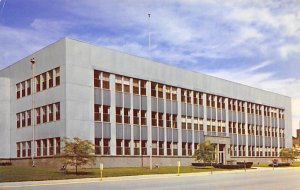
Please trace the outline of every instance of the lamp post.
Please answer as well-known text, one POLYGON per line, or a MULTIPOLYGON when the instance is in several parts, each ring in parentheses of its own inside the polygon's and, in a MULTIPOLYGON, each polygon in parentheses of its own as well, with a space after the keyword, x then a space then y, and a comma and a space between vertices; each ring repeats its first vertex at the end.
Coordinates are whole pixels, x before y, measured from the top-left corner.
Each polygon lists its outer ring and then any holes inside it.
MULTIPOLYGON (((151 15, 152 14, 148 13, 148 51, 149 59, 151 58, 150 54, 151 42, 150 25, 150 21, 151 15)), ((152 170, 152 141, 150 145, 150 149, 149 153, 150 151, 149 162, 150 162, 149 165, 150 170, 152 170)), ((148 134, 152 136, 152 127, 150 124, 150 134, 148 134)))
POLYGON ((35 99, 34 95, 35 93, 35 85, 34 70, 35 58, 31 58, 33 59, 30 59, 32 72, 32 154, 31 152, 32 156, 32 167, 35 167, 35 159, 34 161, 35 155, 35 109, 34 111, 35 99))

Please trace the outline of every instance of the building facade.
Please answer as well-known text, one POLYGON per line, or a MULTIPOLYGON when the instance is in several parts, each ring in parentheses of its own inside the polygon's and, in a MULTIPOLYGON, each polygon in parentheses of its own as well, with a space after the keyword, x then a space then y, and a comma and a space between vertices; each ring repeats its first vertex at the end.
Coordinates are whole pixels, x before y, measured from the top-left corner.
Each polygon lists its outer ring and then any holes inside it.
POLYGON ((216 157, 218 161, 224 163, 228 160, 253 160, 268 159, 279 156, 280 149, 284 147, 292 147, 291 106, 291 99, 285 96, 221 79, 203 74, 186 70, 108 49, 73 40, 68 38, 64 38, 0 71, 0 145, 0 158, 7 159, 29 159, 33 154, 35 158, 51 157, 60 153, 62 145, 60 140, 64 137, 77 137, 90 140, 95 143, 95 154, 100 156, 104 159, 116 159, 128 161, 151 156, 158 162, 172 158, 190 160, 200 142, 209 140, 216 145, 216 157), (30 61, 33 57, 36 61, 33 72, 30 61))

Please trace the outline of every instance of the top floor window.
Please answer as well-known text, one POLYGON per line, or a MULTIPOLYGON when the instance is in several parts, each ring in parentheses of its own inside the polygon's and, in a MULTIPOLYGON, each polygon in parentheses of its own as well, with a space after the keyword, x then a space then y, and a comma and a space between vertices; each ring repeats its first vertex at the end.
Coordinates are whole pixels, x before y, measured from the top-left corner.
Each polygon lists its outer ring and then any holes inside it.
POLYGON ((56 75, 55 80, 55 84, 56 86, 60 85, 60 68, 58 67, 59 68, 55 68, 55 77, 56 75))
POLYGON ((207 94, 206 99, 206 105, 207 107, 211 107, 212 106, 211 102, 212 102, 211 98, 212 100, 212 96, 207 94))
POLYGON ((171 86, 166 86, 166 98, 167 100, 171 100, 171 86))
POLYGON ((151 96, 153 97, 157 97, 156 92, 157 87, 157 83, 151 82, 151 96))
POLYGON ((53 87, 53 71, 52 70, 48 72, 48 79, 47 77, 48 81, 48 84, 49 88, 53 87))
POLYGON ((29 79, 26 81, 27 91, 27 95, 31 95, 31 79, 29 79))
POLYGON ((193 97, 193 102, 194 104, 198 104, 199 97, 199 93, 198 92, 194 92, 193 96, 194 98, 193 97))
POLYGON ((130 91, 130 78, 126 77, 123 77, 123 86, 124 92, 129 93, 130 91))
POLYGON ((122 92, 122 76, 116 75, 115 80, 115 90, 118 92, 122 92))
POLYGON ((162 84, 158 84, 158 96, 159 98, 163 98, 163 85, 162 84))
POLYGON ((133 94, 139 95, 140 94, 139 85, 139 80, 137 79, 133 79, 133 94))
POLYGON ((173 87, 172 88, 172 100, 175 100, 176 102, 177 98, 177 88, 173 87))
POLYGON ((192 91, 191 90, 187 90, 187 103, 191 103, 192 97, 192 91))
POLYGON ((146 93, 146 81, 142 80, 140 80, 141 96, 142 95, 144 95, 145 97, 146 93))
POLYGON ((203 93, 199 93, 199 105, 203 105, 203 93))
POLYGON ((108 73, 95 70, 94 71, 94 87, 96 87, 106 89, 110 89, 109 80, 109 78, 110 74, 108 73))
POLYGON ((20 97, 21 91, 20 85, 22 84, 18 83, 16 86, 17 94, 17 98, 18 100, 21 96, 20 97))
POLYGON ((187 94, 187 90, 183 89, 181 89, 181 102, 186 102, 187 94))

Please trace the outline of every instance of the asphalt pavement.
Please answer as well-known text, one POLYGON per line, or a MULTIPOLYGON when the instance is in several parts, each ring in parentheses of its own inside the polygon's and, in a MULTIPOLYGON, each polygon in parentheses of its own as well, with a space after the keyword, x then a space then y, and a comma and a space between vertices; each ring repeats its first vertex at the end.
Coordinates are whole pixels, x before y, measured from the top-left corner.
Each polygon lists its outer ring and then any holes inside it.
POLYGON ((66 190, 72 189, 73 190, 79 190, 86 189, 91 190, 98 189, 121 190, 133 190, 137 189, 154 190, 160 189, 164 190, 199 189, 205 189, 232 190, 237 189, 248 190, 300 190, 300 168, 277 168, 274 170, 271 168, 260 168, 256 169, 248 170, 246 172, 242 170, 236 171, 230 171, 214 172, 212 175, 210 172, 200 173, 181 174, 180 176, 172 174, 141 176, 116 177, 112 178, 105 178, 101 181, 100 179, 96 178, 65 180, 55 180, 49 181, 27 182, 0 183, 0 189, 7 189, 38 190, 42 189, 49 190, 59 189, 66 190))

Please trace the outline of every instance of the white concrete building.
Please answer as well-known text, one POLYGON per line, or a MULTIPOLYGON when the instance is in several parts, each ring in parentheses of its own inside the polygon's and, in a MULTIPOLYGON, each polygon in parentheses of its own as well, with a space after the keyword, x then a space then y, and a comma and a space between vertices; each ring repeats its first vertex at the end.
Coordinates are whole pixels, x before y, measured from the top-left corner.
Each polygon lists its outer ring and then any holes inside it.
POLYGON ((147 156, 153 155, 155 161, 164 164, 175 158, 190 161, 198 143, 209 140, 216 145, 218 162, 225 162, 229 159, 253 161, 260 160, 269 160, 273 157, 277 157, 281 148, 286 147, 292 147, 291 98, 281 95, 214 77, 178 68, 120 52, 66 38, 54 43, 0 71, 0 158, 18 160, 29 159, 34 154, 35 159, 44 158, 51 158, 54 154, 59 154, 61 145, 60 140, 64 137, 78 137, 94 141, 96 149, 95 153, 111 164, 110 160, 126 161, 123 165, 136 165, 142 154, 147 156), (32 70, 30 61, 33 57, 36 61, 34 68, 34 84, 32 78, 32 70), (34 93, 34 112, 32 111, 33 95, 34 93), (33 122, 35 124, 33 135, 33 122))

